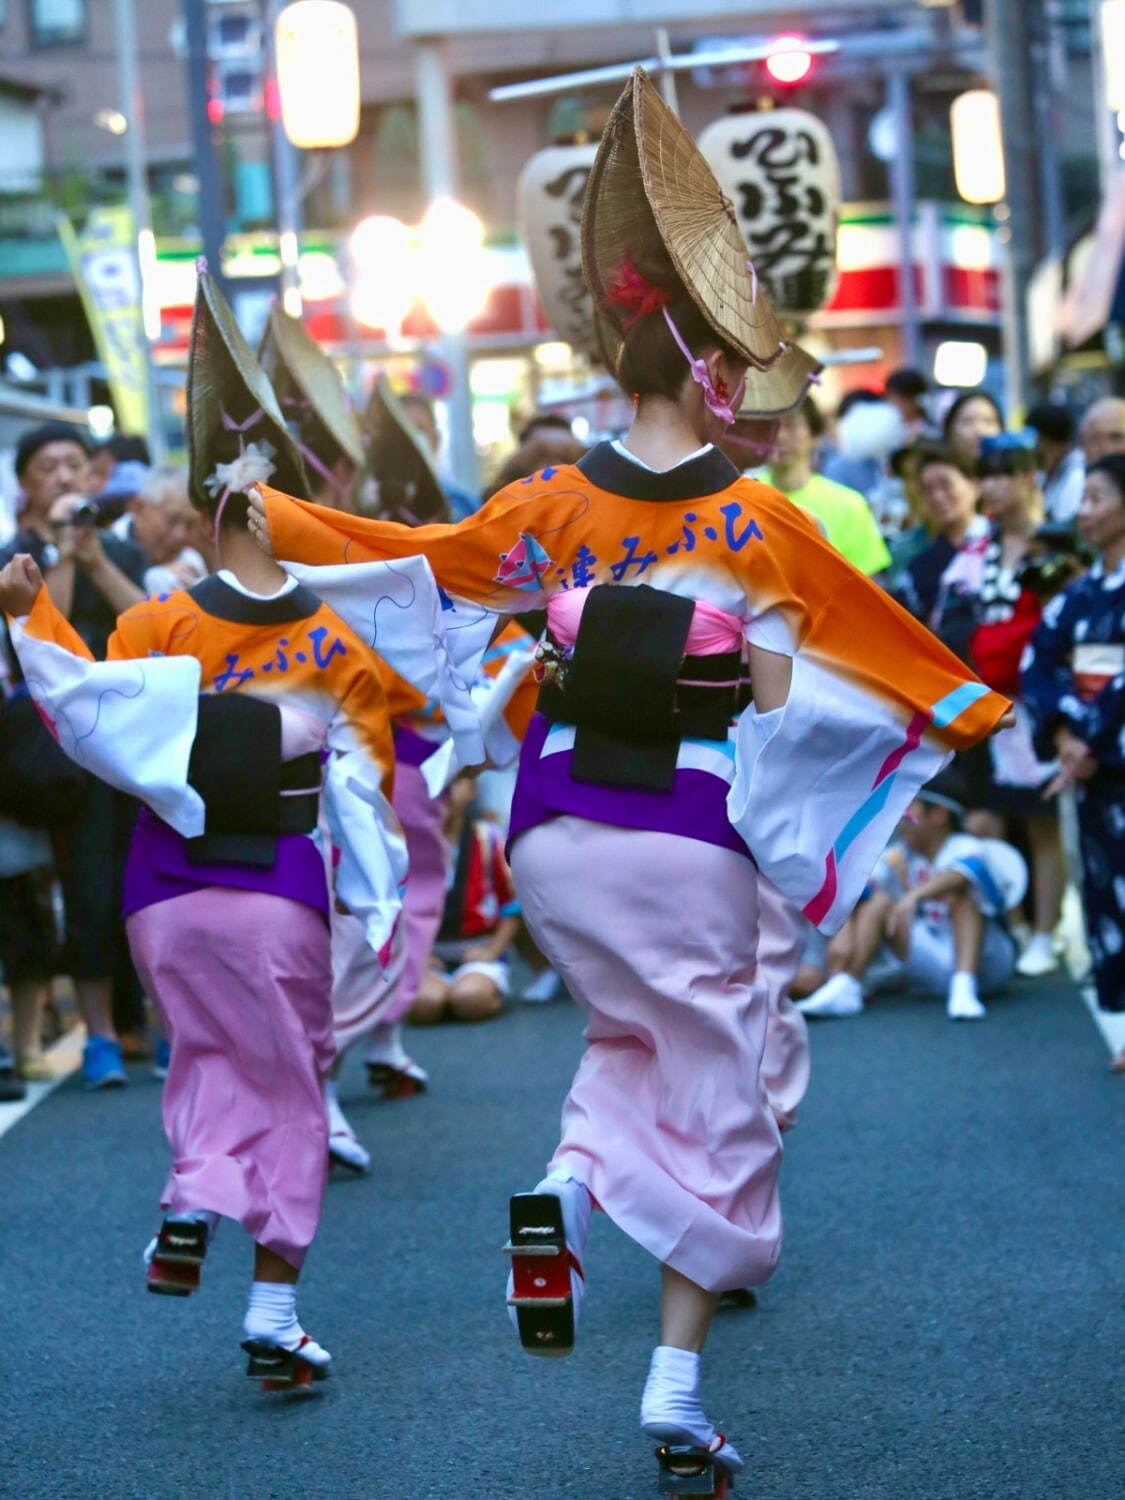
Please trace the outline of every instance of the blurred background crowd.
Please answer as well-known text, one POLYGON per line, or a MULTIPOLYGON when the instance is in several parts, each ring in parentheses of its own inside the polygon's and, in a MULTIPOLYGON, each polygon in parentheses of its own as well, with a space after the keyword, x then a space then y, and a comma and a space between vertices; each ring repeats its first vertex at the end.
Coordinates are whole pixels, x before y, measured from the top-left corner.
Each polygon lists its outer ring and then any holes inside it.
MULTIPOLYGON (((1114 537, 1125 545, 1125 400, 1109 396, 1078 412, 1054 403, 1034 406, 1021 426, 1010 427, 996 398, 982 389, 936 394, 920 370, 895 370, 880 388, 853 388, 833 411, 812 399, 771 427, 741 421, 731 430, 730 453, 760 476, 813 516, 831 542, 1017 705, 1017 727, 961 759, 926 852, 936 872, 941 845, 954 831, 1014 851, 1028 872, 1022 880, 1001 857, 998 879, 1009 897, 988 910, 1009 937, 1011 959, 986 976, 991 989, 1054 973, 1065 956, 1080 979, 1089 964, 1076 888, 1081 858, 1066 777, 1025 700, 1020 666, 1052 600, 1085 574, 1114 537)), ((0 957, 8 1003, 0 1086, 7 1099, 53 1072, 43 1048, 74 1018, 86 1023, 84 1077, 89 1087, 118 1085, 127 1061, 148 1057, 159 1070, 164 1050, 129 960, 120 913, 120 881, 134 810, 125 798, 74 768, 59 752, 37 716, 6 638, 0 654, 0 957)), ((143 435, 123 435, 94 446, 77 427, 51 421, 23 431, 13 453, 16 479, 0 560, 24 550, 37 557, 54 598, 93 653, 103 655, 117 615, 147 594, 192 587, 216 562, 189 500, 185 469, 152 462, 143 435)), ((463 517, 504 484, 551 465, 575 461, 585 451, 564 410, 531 414, 511 436, 511 449, 482 495, 449 481, 446 496, 452 514, 463 517)), ((851 932, 836 953, 811 940, 794 994, 814 997, 811 1014, 855 1014, 854 1003, 814 1003, 826 979, 855 966, 851 932)), ((432 405, 416 395, 402 405, 421 445, 437 451, 441 440, 432 405)), ((520 935, 505 906, 505 923, 475 934, 491 962, 506 962, 520 935)), ((436 978, 414 1013, 416 1023, 458 1015, 436 978)), ((514 992, 542 1000, 558 990, 531 957, 514 992)), ((506 816, 504 778, 493 778, 478 812, 502 827, 506 816)), ((511 986, 506 979, 460 1018, 483 1019, 499 1014, 511 986)), ((455 799, 448 858, 455 861, 466 823, 464 798, 455 799)))

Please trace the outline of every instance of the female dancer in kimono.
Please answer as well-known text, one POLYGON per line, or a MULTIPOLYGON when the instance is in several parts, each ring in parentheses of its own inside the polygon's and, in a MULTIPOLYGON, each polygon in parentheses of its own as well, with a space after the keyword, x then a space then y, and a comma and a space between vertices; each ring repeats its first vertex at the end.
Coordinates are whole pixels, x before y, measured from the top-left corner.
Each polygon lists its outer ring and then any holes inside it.
POLYGON ((264 556, 247 533, 245 484, 270 472, 267 443, 290 476, 300 468, 271 395, 224 303, 204 275, 196 310, 189 387, 193 498, 209 515, 223 567, 194 588, 144 600, 120 616, 105 662, 96 664, 54 607, 31 559, 16 559, 0 580, 0 605, 22 620, 14 630, 28 681, 70 755, 143 800, 126 872, 125 913, 132 954, 172 1042, 162 1116, 174 1160, 162 1197, 163 1221, 147 1257, 149 1290, 183 1297, 197 1289, 207 1246, 221 1216, 240 1222, 254 1240, 254 1272, 243 1330, 250 1374, 279 1389, 326 1376, 330 1357, 300 1326, 295 1287, 319 1218, 329 1159, 322 1087, 333 1059, 326 870, 316 834, 322 771, 334 840, 345 847, 337 895, 351 896, 375 947, 386 941, 397 914, 397 883, 405 869, 401 840, 386 797, 393 760, 387 704, 369 650, 316 596, 264 556), (363 790, 358 819, 348 811, 358 786, 363 790))
MULTIPOLYGON (((422 767, 450 735, 441 706, 396 673, 386 676, 396 758, 394 807, 402 825, 408 849, 409 869, 403 904, 403 961, 392 986, 386 987, 374 1007, 362 1005, 362 992, 352 984, 339 992, 336 1005, 338 1039, 342 1049, 366 1034, 365 1060, 370 1083, 390 1098, 403 1098, 426 1089, 429 1075, 403 1048, 401 1023, 413 1004, 428 968, 446 900, 449 853, 443 830, 447 800, 428 786, 422 767)), ((425 440, 415 428, 385 381, 375 382, 363 421, 367 437, 367 472, 358 489, 363 513, 413 526, 449 521, 449 504, 425 440)), ((534 687, 529 675, 508 700, 490 748, 495 762, 514 762, 533 707, 534 687)), ((497 679, 514 651, 529 654, 535 643, 512 621, 483 655, 481 670, 485 677, 497 679)))
POLYGON ((779 1130, 759 1075, 770 995, 790 981, 794 946, 762 929, 778 912, 759 902, 759 870, 825 931, 845 920, 913 792, 957 749, 990 733, 1009 707, 826 543, 808 517, 766 486, 743 478, 715 446, 738 409, 783 411, 803 399, 814 362, 786 341, 750 270, 733 210, 694 145, 639 69, 612 114, 588 186, 583 226, 585 270, 620 383, 638 399, 628 437, 510 487, 461 524, 408 529, 319 510, 262 489, 250 524, 278 557, 330 562, 424 554, 447 597, 451 630, 480 614, 547 608, 539 711, 524 742, 510 829, 516 886, 531 933, 586 1013, 588 1047, 564 1107, 561 1141, 542 1183, 511 1201, 512 1316, 530 1353, 569 1353, 584 1285, 581 1256, 594 1203, 663 1265, 661 1334, 642 1397, 641 1426, 657 1442, 663 1485, 722 1493, 743 1459, 703 1412, 699 1357, 721 1292, 763 1284, 780 1253, 779 1130), (749 654, 754 702, 731 730, 744 644, 749 654))
MULTIPOLYGON (((1040 756, 1058 756, 1062 767, 1053 789, 1072 784, 1077 794, 1086 923, 1099 1006, 1107 1012, 1125 1013, 1125 770, 1125 457, 1109 456, 1090 466, 1078 519, 1079 535, 1100 554, 1095 567, 1050 602, 1025 654, 1021 679, 1023 698, 1033 717, 1040 756)), ((1124 1047, 1113 1057, 1113 1071, 1125 1074, 1124 1047)))

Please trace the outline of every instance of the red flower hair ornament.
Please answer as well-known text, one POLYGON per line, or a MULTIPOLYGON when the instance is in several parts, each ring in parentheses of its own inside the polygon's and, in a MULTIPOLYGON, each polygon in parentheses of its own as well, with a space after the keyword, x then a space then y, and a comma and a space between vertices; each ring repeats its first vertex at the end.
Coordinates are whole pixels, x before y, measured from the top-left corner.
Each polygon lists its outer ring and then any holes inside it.
POLYGON ((624 330, 628 331, 639 319, 662 310, 667 306, 670 294, 667 289, 649 280, 635 266, 627 251, 619 268, 606 290, 607 304, 625 313, 624 330))

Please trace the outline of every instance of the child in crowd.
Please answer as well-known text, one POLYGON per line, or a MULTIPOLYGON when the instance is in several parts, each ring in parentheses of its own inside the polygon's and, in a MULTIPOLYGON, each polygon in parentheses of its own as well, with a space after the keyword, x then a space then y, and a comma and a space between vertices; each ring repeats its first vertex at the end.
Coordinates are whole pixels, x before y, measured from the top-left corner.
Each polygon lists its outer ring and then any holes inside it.
POLYGON ((428 971, 408 1016, 413 1025, 434 1024, 443 1020, 480 1021, 497 1017, 509 992, 508 952, 520 929, 519 908, 503 848, 503 835, 495 823, 474 814, 475 780, 464 775, 450 788, 444 831, 450 847, 447 893, 441 926, 428 971))
POLYGON ((1015 968, 1016 946, 1006 926, 1006 913, 1024 896, 1028 872, 1018 852, 999 840, 974 838, 960 831, 964 816, 961 788, 955 774, 947 770, 923 787, 903 818, 895 841, 877 865, 864 898, 828 951, 828 967, 836 971, 799 1007, 807 1017, 849 1017, 863 1012, 865 989, 873 988, 871 968, 878 957, 880 980, 886 972, 933 995, 945 995, 950 1020, 977 1020, 987 1015, 979 994, 1000 991, 1009 981, 1015 968))

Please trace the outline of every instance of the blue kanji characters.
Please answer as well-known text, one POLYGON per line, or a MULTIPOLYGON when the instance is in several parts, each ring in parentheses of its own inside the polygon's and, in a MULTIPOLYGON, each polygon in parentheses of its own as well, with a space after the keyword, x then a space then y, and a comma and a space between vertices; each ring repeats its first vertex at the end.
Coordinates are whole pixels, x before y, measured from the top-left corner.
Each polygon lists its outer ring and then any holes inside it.
POLYGON ((634 569, 637 576, 641 576, 658 561, 657 553, 650 550, 638 556, 638 550, 641 545, 640 536, 622 538, 622 545, 626 550, 624 558, 610 565, 610 572, 615 582, 620 583, 628 577, 630 569, 634 569))

